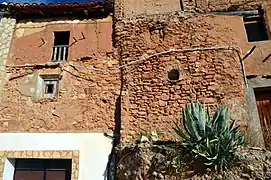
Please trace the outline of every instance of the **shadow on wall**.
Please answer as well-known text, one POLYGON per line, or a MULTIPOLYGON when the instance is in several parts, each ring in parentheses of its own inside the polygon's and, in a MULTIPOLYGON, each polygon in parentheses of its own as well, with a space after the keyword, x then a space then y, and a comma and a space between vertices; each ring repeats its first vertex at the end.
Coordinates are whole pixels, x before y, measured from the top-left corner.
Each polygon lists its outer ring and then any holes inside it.
MULTIPOLYGON (((113 180, 115 179, 116 169, 116 165, 117 163, 115 150, 116 146, 120 143, 121 132, 120 134, 121 128, 121 108, 122 100, 123 82, 123 72, 121 69, 120 78, 121 81, 120 86, 120 93, 117 99, 116 98, 115 109, 115 125, 113 137, 110 138, 113 138, 113 143, 111 153, 110 153, 108 162, 107 167, 104 173, 104 180, 113 180)), ((105 134, 105 136, 110 136, 106 134, 105 134)))

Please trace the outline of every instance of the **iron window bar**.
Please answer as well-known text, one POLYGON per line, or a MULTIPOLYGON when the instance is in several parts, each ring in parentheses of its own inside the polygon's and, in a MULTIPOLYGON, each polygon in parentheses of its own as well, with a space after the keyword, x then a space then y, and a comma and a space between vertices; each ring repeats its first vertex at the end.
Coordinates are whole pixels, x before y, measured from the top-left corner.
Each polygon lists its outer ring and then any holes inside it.
POLYGON ((53 47, 53 52, 52 61, 54 62, 67 60, 68 56, 68 45, 57 45, 53 47))

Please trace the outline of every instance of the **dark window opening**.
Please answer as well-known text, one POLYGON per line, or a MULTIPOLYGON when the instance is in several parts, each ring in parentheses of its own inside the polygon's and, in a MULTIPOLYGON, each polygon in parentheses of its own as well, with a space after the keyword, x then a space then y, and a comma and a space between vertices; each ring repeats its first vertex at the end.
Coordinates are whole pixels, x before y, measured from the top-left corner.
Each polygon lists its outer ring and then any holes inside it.
POLYGON ((46 90, 46 94, 53 94, 54 92, 54 85, 52 84, 47 84, 46 87, 47 85, 46 90))
POLYGON ((254 89, 255 95, 256 100, 271 100, 271 87, 265 87, 263 88, 258 88, 254 89))
POLYGON ((68 56, 68 51, 70 35, 70 31, 65 31, 63 32, 54 32, 54 38, 55 36, 54 43, 53 52, 52 61, 60 61, 67 60, 68 56))
POLYGON ((65 180, 71 180, 71 168, 72 163, 71 159, 16 159, 15 162, 15 169, 14 180, 65 180))
POLYGON ((265 24, 263 15, 255 15, 253 16, 244 16, 244 18, 243 18, 246 31, 247 37, 249 42, 259 41, 268 40, 268 36, 267 31, 265 24))
POLYGON ((171 81, 178 81, 180 78, 180 73, 178 69, 173 69, 169 71, 168 72, 168 79, 171 81))
POLYGON ((56 97, 58 93, 58 80, 56 79, 44 79, 44 97, 48 98, 52 97, 56 97))
POLYGON ((54 46, 63 45, 69 45, 70 31, 65 31, 61 32, 54 32, 55 39, 54 40, 54 46))

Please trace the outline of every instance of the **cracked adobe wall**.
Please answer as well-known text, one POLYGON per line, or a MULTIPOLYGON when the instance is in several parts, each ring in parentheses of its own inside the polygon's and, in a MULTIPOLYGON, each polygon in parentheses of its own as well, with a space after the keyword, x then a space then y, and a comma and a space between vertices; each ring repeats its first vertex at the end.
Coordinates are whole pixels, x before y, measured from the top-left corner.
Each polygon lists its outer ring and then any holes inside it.
POLYGON ((106 17, 108 18, 95 20, 53 21, 20 21, 16 26, 8 61, 6 80, 3 90, 3 97, 0 104, 0 131, 5 132, 69 132, 73 131, 78 132, 112 132, 115 127, 115 118, 116 102, 120 92, 120 76, 119 71, 112 73, 106 71, 119 66, 119 62, 116 60, 112 45, 112 17, 106 17), (90 68, 75 68, 64 62, 58 65, 50 63, 52 55, 54 36, 53 31, 67 31, 71 32, 68 60, 69 63, 80 66, 85 66, 90 68), (40 83, 43 80, 40 78, 47 75, 57 75, 60 79, 58 97, 50 99, 43 98, 42 94, 44 90, 40 83), (103 71, 95 70, 92 68, 103 69, 103 71))

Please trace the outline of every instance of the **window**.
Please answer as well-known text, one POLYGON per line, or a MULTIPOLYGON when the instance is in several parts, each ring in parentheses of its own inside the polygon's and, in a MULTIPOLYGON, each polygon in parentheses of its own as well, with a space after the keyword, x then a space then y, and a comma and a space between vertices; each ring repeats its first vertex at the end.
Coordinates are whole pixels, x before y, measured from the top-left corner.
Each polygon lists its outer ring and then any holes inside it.
POLYGON ((71 180, 71 167, 72 161, 69 159, 16 159, 15 162, 15 170, 14 179, 12 180, 71 180))
POLYGON ((54 32, 54 45, 53 50, 52 61, 55 62, 66 60, 67 60, 68 56, 68 49, 69 45, 70 31, 66 31, 62 32, 54 32))
POLYGON ((54 92, 54 85, 56 84, 51 81, 45 81, 46 86, 45 89, 45 93, 48 94, 53 94, 54 92))
POLYGON ((167 72, 167 76, 169 81, 174 82, 178 81, 180 78, 180 71, 177 69, 172 69, 167 72))
POLYGON ((44 79, 44 96, 45 98, 49 98, 56 97, 58 94, 58 88, 59 80, 55 78, 56 79, 51 78, 53 79, 44 79))
POLYGON ((243 17, 245 27, 247 36, 249 42, 259 41, 268 40, 268 36, 266 27, 264 21, 263 15, 259 14, 258 15, 246 16, 243 17))

